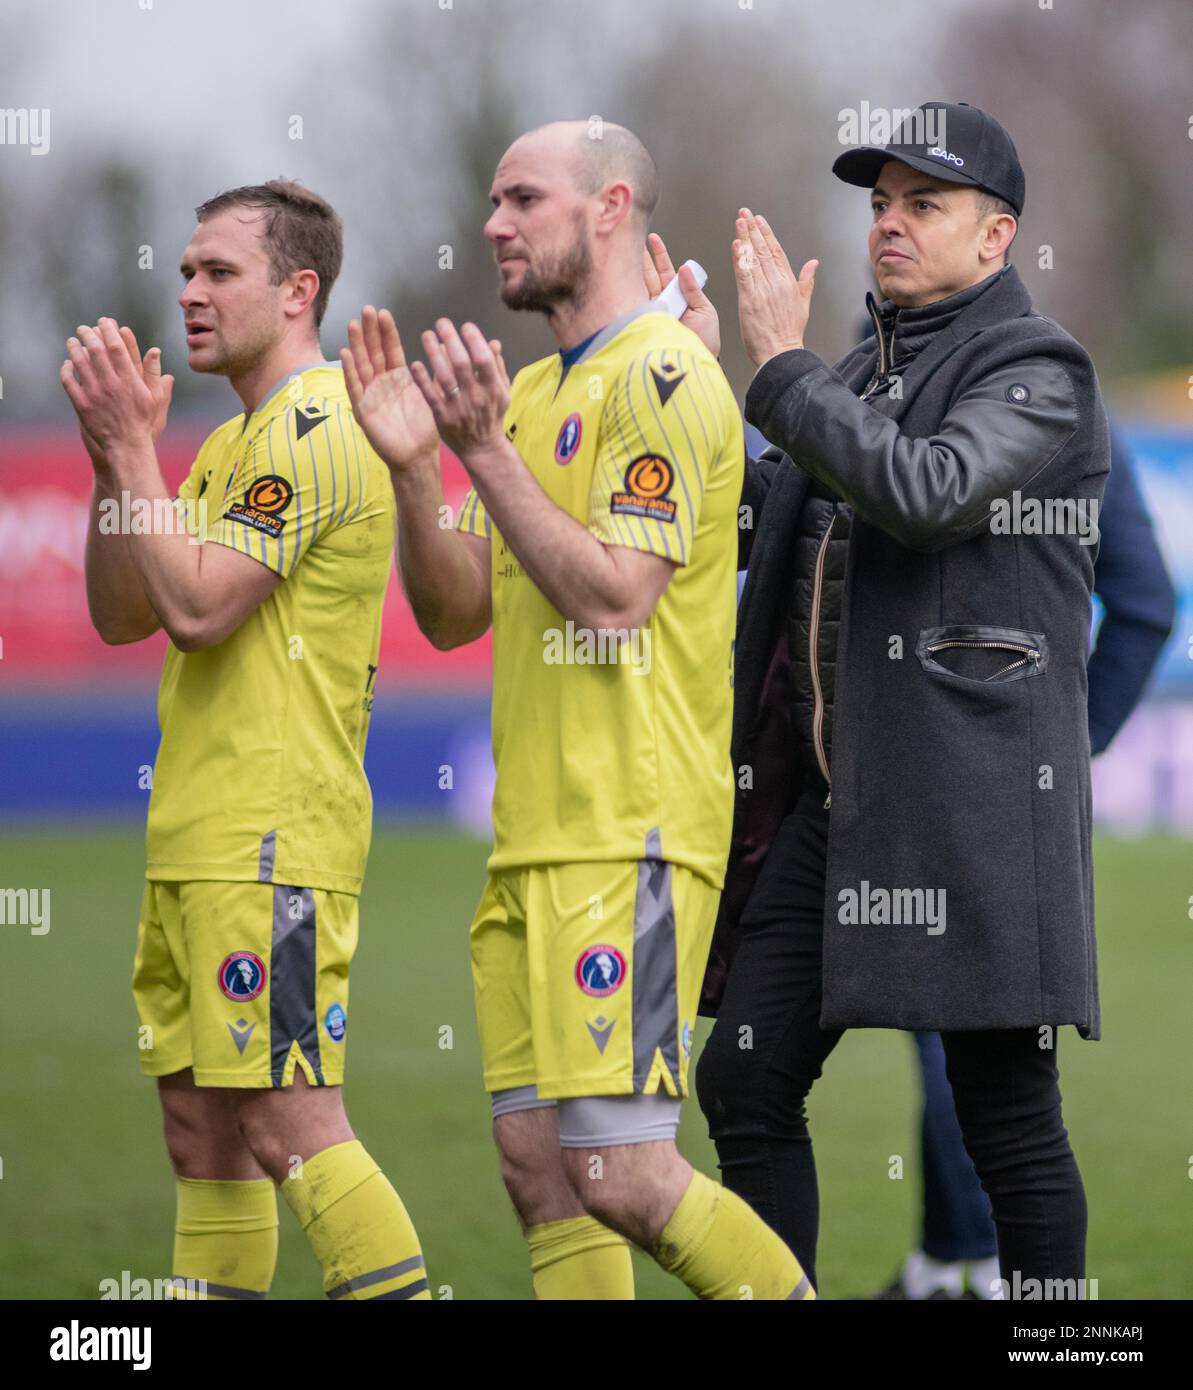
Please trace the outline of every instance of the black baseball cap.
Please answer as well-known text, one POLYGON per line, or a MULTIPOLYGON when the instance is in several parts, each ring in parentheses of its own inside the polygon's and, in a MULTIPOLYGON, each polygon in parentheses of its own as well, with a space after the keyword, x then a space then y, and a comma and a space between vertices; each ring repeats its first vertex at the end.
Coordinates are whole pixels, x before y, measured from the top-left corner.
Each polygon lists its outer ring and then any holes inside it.
POLYGON ((884 164, 892 158, 946 181, 980 187, 1004 200, 1021 216, 1024 201, 1026 180, 1013 142, 1001 124, 988 114, 966 103, 927 102, 908 114, 886 146, 864 146, 846 151, 833 164, 833 173, 847 183, 873 189, 884 164))

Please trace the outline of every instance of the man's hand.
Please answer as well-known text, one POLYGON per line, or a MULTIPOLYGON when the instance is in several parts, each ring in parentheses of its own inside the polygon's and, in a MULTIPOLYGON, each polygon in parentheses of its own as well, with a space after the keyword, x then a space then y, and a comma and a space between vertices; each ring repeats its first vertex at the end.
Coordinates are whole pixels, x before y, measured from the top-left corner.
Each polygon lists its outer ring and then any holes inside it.
POLYGON ((765 219, 742 208, 736 221, 737 238, 731 245, 739 298, 739 317, 743 344, 750 359, 757 367, 784 351, 803 347, 818 260, 805 262, 797 279, 780 244, 765 219))
MULTIPOLYGON (((693 331, 717 358, 720 353, 719 318, 716 308, 699 287, 690 269, 680 267, 679 281, 688 307, 679 321, 693 331)), ((663 239, 656 233, 650 233, 647 239, 647 247, 644 253, 644 277, 648 293, 652 299, 658 296, 675 277, 676 273, 663 239)))
POLYGON ((151 348, 142 359, 134 334, 128 327, 118 327, 112 319, 101 319, 96 328, 80 326, 79 337, 67 340, 69 356, 60 369, 60 378, 78 414, 83 442, 96 468, 108 466, 107 449, 114 443, 132 443, 147 437, 155 443, 165 428, 175 377, 161 374, 161 349, 151 348))
POLYGON ((510 384, 498 340, 487 341, 475 324, 465 323, 458 334, 450 319, 440 318, 434 332, 426 331, 421 337, 430 367, 416 361, 410 370, 445 443, 468 465, 470 453, 484 452, 504 443, 504 417, 510 400, 510 384))
POLYGON ((439 438, 433 416, 408 367, 396 323, 388 310, 377 311, 372 305, 363 308, 360 322, 353 320, 348 327, 349 345, 340 355, 352 411, 373 447, 392 469, 400 470, 428 458, 438 460, 439 438))

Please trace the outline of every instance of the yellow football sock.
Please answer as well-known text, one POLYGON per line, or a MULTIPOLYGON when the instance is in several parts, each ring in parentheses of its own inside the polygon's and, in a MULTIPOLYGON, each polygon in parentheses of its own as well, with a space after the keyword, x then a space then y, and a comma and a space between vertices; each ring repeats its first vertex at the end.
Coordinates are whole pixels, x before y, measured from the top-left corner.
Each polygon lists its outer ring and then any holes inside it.
POLYGON ((323 1270, 325 1294, 331 1299, 431 1300, 423 1257, 415 1229, 398 1194, 358 1140, 331 1146, 303 1162, 300 1177, 288 1178, 281 1185, 282 1194, 299 1221, 323 1270))
POLYGON ((626 1239, 589 1216, 584 1216, 534 1225, 527 1230, 535 1297, 540 1300, 590 1300, 613 1301, 634 1299, 634 1283, 630 1249, 626 1239))
POLYGON ((700 1298, 720 1300, 753 1298, 764 1300, 815 1299, 815 1294, 799 1263, 788 1247, 739 1196, 695 1171, 689 1185, 665 1227, 652 1255, 663 1268, 677 1276, 700 1298))
POLYGON ((177 1177, 176 1182, 177 1203, 173 1276, 188 1283, 173 1292, 174 1298, 191 1299, 203 1296, 191 1281, 206 1281, 206 1298, 225 1300, 265 1298, 274 1273, 278 1246, 278 1219, 275 1186, 271 1179, 228 1181, 177 1177))

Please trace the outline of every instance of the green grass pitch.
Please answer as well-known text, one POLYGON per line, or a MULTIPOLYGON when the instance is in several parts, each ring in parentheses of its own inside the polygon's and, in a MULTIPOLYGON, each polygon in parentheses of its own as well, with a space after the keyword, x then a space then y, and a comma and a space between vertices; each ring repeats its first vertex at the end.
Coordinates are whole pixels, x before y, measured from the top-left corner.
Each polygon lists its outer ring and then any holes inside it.
MULTIPOLYGON (((5 835, 8 880, 52 888, 52 927, 44 937, 5 925, 0 1128, 0 1298, 96 1298, 104 1278, 167 1276, 172 1242, 173 1187, 162 1143, 155 1087, 138 1073, 130 975, 144 862, 140 828, 96 828, 5 835)), ((357 1133, 398 1187, 420 1229, 435 1297, 524 1300, 532 1292, 524 1247, 499 1178, 479 1071, 466 932, 481 887, 486 848, 473 840, 437 829, 378 827, 362 902, 362 935, 353 973, 346 1100, 357 1133)), ((1083 1044, 1072 1029, 1062 1030, 1060 1056, 1066 1119, 1085 1178, 1091 1214, 1089 1268, 1103 1298, 1193 1298, 1193 1266, 1188 1257, 1193 1191, 1193 1088, 1189 1081, 1190 844, 1157 837, 1139 842, 1099 841, 1097 853, 1104 1042, 1083 1044)), ((909 1038, 865 1030, 846 1035, 809 1102, 823 1199, 819 1263, 823 1297, 863 1296, 890 1278, 913 1239, 918 1175, 914 1048, 909 1038), (892 1155, 903 1157, 903 1178, 890 1178, 892 1155)), ((320 1298, 320 1272, 284 1205, 274 1298, 320 1298)), ((686 1106, 680 1145, 696 1164, 715 1175, 715 1157, 695 1101, 686 1106)), ((644 1257, 635 1255, 639 1298, 688 1297, 644 1257)))

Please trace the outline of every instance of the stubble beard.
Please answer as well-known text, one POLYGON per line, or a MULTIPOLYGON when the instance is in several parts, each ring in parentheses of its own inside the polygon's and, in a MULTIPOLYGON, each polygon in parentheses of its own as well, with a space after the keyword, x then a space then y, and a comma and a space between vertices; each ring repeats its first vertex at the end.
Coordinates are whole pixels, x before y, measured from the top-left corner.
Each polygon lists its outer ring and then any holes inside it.
POLYGON ((251 370, 273 348, 274 338, 272 325, 254 323, 246 326, 235 342, 230 342, 221 333, 217 347, 217 353, 205 362, 192 368, 198 373, 234 377, 251 370))
POLYGON ((514 310, 543 313, 549 317, 566 303, 579 308, 587 299, 592 275, 592 258, 582 221, 578 218, 574 226, 576 238, 571 246, 551 260, 538 267, 528 261, 520 283, 511 290, 501 289, 501 297, 507 307, 514 310))

